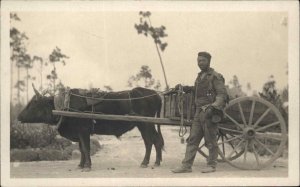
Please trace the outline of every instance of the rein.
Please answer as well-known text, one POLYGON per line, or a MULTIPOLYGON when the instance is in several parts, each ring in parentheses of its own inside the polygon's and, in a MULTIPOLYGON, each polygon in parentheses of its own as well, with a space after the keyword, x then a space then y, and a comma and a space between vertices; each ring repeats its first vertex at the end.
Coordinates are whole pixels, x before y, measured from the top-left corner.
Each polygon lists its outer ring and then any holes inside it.
POLYGON ((101 97, 99 97, 97 98, 98 97, 85 96, 77 94, 71 93, 70 91, 69 95, 73 95, 74 96, 83 98, 88 99, 99 101, 126 101, 137 100, 151 97, 155 96, 159 94, 168 94, 174 92, 174 90, 173 89, 169 89, 169 90, 162 92, 149 95, 140 97, 131 97, 130 92, 131 91, 127 91, 128 93, 129 98, 128 96, 128 98, 120 99, 114 99, 110 98, 112 99, 103 98, 108 95, 106 94, 101 97))
MULTIPOLYGON (((129 98, 123 99, 110 99, 102 98, 106 96, 105 94, 103 97, 99 98, 92 97, 88 96, 83 96, 78 94, 70 93, 70 95, 71 95, 87 99, 102 101, 122 101, 126 100, 124 101, 135 100, 142 99, 155 96, 157 95, 157 93, 141 97, 136 97, 134 98, 130 97, 130 95, 129 96, 129 98)), ((130 94, 129 92, 128 90, 128 95, 129 93, 130 94)))

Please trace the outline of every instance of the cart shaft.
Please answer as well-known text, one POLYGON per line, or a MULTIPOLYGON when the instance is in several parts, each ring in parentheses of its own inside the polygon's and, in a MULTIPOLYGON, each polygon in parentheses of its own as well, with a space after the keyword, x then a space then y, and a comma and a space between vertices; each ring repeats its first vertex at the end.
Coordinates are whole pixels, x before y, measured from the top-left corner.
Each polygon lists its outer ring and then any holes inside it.
MULTIPOLYGON (((163 118, 146 117, 142 116, 119 115, 101 114, 79 112, 60 111, 58 110, 54 110, 52 111, 54 115, 59 115, 67 117, 83 118, 92 119, 106 120, 121 121, 140 122, 155 124, 169 125, 174 126, 179 126, 180 124, 180 119, 176 120, 175 119, 163 118)), ((191 125, 191 122, 185 121, 184 124, 187 125, 191 125)))

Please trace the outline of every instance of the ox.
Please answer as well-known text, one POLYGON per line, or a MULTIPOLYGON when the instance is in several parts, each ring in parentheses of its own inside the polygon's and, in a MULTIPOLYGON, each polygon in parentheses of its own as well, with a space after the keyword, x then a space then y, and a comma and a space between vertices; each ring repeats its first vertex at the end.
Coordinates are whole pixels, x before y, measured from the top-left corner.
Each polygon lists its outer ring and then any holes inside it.
MULTIPOLYGON (((144 158, 141 164, 141 167, 146 167, 149 163, 153 143, 156 150, 156 157, 155 166, 159 166, 162 159, 162 150, 164 145, 164 141, 160 129, 159 124, 156 131, 154 124, 149 124, 134 122, 116 121, 98 120, 68 117, 61 118, 52 114, 52 110, 55 109, 53 96, 42 96, 34 87, 35 94, 23 111, 19 114, 18 119, 21 123, 37 123, 58 124, 58 131, 60 135, 74 142, 79 142, 79 147, 81 154, 81 159, 78 168, 80 168, 84 171, 90 171, 92 166, 90 155, 90 134, 111 135, 118 137, 136 127, 137 127, 141 134, 144 141, 145 149, 146 149, 144 158)), ((140 116, 159 117, 161 106, 161 97, 153 90, 138 87, 128 91, 116 92, 108 92, 102 97, 102 101, 92 105, 87 104, 87 99, 83 97, 79 97, 80 93, 80 89, 70 89, 70 95, 69 110, 78 111, 93 111, 98 113, 122 115, 127 115, 132 114, 140 116)))

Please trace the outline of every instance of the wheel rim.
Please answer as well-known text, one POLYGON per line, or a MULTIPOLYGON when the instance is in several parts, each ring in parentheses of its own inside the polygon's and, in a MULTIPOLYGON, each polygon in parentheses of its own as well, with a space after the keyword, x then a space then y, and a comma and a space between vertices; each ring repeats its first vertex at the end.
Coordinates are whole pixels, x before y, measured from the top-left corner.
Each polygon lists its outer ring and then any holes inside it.
MULTIPOLYGON (((230 157, 226 156, 227 155, 234 149, 234 147, 232 143, 230 141, 233 137, 229 134, 225 134, 219 133, 217 137, 217 143, 219 148, 219 152, 221 152, 223 156, 227 157, 227 160, 231 161, 232 160, 234 160, 241 156, 244 152, 244 150, 238 150, 233 153, 230 157)), ((205 146, 204 142, 202 141, 198 150, 199 153, 206 158, 208 158, 208 150, 205 146)), ((217 159, 218 162, 225 162, 226 160, 224 160, 220 153, 217 159)))
POLYGON ((226 124, 220 124, 219 129, 225 134, 231 135, 232 137, 230 141, 234 147, 232 151, 228 154, 224 154, 219 146, 219 154, 222 158, 224 160, 234 167, 241 169, 251 169, 255 170, 264 168, 270 165, 282 154, 287 138, 285 121, 277 108, 269 102, 260 98, 254 97, 243 97, 232 100, 224 110, 226 120, 226 124), (238 157, 232 158, 235 152, 241 153, 238 157))

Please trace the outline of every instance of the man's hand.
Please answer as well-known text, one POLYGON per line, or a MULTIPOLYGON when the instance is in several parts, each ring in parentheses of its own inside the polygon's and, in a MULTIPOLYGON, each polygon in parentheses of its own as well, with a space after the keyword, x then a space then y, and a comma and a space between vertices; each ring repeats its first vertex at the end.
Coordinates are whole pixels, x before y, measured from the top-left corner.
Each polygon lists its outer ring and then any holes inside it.
POLYGON ((215 110, 213 106, 208 106, 205 110, 205 116, 207 119, 211 119, 213 115, 214 111, 215 110))
POLYGON ((214 123, 220 123, 218 122, 222 121, 223 116, 223 112, 210 105, 211 106, 208 106, 205 110, 205 118, 212 121, 214 123))

